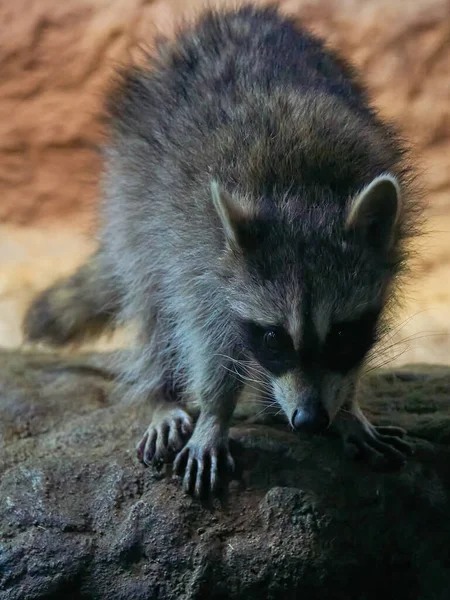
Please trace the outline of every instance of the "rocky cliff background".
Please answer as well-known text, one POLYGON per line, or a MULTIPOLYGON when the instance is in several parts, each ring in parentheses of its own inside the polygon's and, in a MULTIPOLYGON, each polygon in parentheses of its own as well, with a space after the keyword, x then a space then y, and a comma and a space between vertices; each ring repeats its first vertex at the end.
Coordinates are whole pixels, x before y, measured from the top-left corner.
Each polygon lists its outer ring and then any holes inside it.
MULTIPOLYGON (((26 306, 33 294, 60 275, 70 272, 92 250, 95 227, 95 208, 99 194, 97 182, 101 166, 98 148, 102 138, 102 103, 114 67, 139 56, 140 47, 150 48, 156 32, 170 33, 180 19, 197 11, 205 2, 198 0, 49 0, 0 0, 0 345, 15 346, 21 343, 20 322, 26 306)), ((450 362, 450 32, 450 0, 339 0, 284 0, 279 3, 358 65, 382 114, 396 120, 413 143, 426 191, 429 235, 421 242, 416 280, 407 295, 392 344, 384 360, 450 362)))

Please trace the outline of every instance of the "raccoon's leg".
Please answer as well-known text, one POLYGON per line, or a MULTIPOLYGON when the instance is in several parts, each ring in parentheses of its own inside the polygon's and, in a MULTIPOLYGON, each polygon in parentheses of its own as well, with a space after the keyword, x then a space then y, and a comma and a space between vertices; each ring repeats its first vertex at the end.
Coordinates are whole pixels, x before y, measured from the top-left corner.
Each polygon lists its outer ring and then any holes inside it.
POLYGON ((175 390, 166 386, 151 400, 155 408, 152 416, 152 420, 136 448, 138 459, 147 466, 153 465, 157 466, 173 461, 174 457, 184 446, 192 433, 193 427, 193 422, 191 417, 180 403, 175 390))
POLYGON ((186 403, 184 377, 175 375, 180 372, 179 358, 171 327, 164 318, 160 309, 148 297, 149 303, 140 323, 140 339, 144 344, 134 349, 129 366, 129 372, 136 383, 140 394, 146 395, 153 409, 151 422, 136 447, 138 460, 147 466, 160 466, 165 463, 172 462, 175 456, 184 446, 193 432, 193 420, 184 407, 186 403))
POLYGON ((406 433, 402 428, 392 426, 373 426, 364 415, 355 398, 338 413, 331 427, 342 437, 347 453, 353 456, 360 456, 368 460, 371 465, 376 468, 401 466, 406 462, 407 456, 412 454, 411 446, 403 438, 406 433))
POLYGON ((85 336, 98 334, 104 328, 112 322, 119 309, 119 293, 108 275, 107 270, 104 266, 101 253, 97 252, 71 276, 57 282, 52 286, 41 293, 34 299, 25 316, 23 326, 25 338, 30 341, 43 341, 56 345, 62 345, 76 341, 85 336))
POLYGON ((232 374, 223 369, 224 364, 214 364, 210 362, 205 373, 204 386, 199 388, 195 395, 199 400, 201 411, 192 436, 187 444, 176 457, 174 465, 175 474, 182 475, 184 471, 183 486, 185 491, 199 497, 218 491, 222 474, 226 471, 234 471, 234 461, 229 450, 229 442, 228 438, 231 419, 242 385, 232 374), (212 385, 211 378, 211 373, 216 375, 216 380, 212 385), (209 375, 209 382, 206 376, 206 371, 209 375))

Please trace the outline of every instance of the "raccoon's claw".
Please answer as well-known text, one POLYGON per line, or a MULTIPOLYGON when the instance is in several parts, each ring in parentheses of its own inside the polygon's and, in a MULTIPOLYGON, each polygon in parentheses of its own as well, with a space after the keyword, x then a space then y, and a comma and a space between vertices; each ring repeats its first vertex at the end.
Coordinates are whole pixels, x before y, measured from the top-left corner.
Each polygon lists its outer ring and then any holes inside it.
POLYGON ((398 467, 406 463, 407 457, 413 453, 409 444, 401 438, 394 435, 387 435, 380 433, 376 427, 372 427, 370 431, 365 431, 363 435, 351 435, 346 439, 347 444, 353 445, 356 449, 358 455, 368 459, 372 466, 377 467, 389 466, 398 467))
POLYGON ((334 426, 339 432, 343 439, 346 453, 354 457, 363 457, 375 468, 399 467, 405 464, 408 456, 412 455, 412 449, 409 443, 402 439, 406 433, 402 428, 383 426, 378 427, 371 425, 360 411, 351 414, 347 413, 337 417, 334 426))
POLYGON ((393 436, 398 438, 402 438, 406 436, 406 431, 402 428, 395 426, 376 426, 375 428, 379 434, 384 435, 393 436))
POLYGON ((165 463, 171 462, 176 454, 182 449, 192 432, 193 426, 191 417, 181 408, 176 408, 171 410, 163 416, 158 417, 157 414, 136 447, 137 454, 139 461, 148 466, 160 466, 165 463))
POLYGON ((228 444, 215 444, 211 446, 193 443, 192 439, 181 451, 176 458, 174 464, 174 473, 181 476, 184 471, 183 484, 183 488, 185 492, 199 498, 217 494, 220 486, 223 467, 229 472, 234 471, 234 460, 231 455, 228 448, 228 444))

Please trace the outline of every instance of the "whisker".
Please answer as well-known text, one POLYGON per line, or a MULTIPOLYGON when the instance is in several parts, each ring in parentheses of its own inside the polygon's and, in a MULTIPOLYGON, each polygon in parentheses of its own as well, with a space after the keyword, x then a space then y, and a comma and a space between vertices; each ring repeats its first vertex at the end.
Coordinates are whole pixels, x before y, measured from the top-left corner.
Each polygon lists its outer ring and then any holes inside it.
POLYGON ((245 375, 235 370, 231 369, 225 365, 222 365, 222 367, 239 378, 242 382, 246 383, 248 382, 255 383, 260 386, 261 386, 261 390, 265 390, 266 391, 271 392, 272 389, 268 382, 263 381, 252 378, 245 375))
POLYGON ((254 404, 269 405, 273 404, 274 400, 272 399, 273 400, 266 399, 262 400, 258 398, 254 397, 247 397, 246 400, 247 401, 250 403, 254 404))
POLYGON ((383 367, 388 364, 389 364, 401 356, 407 351, 410 349, 408 347, 393 357, 386 360, 378 364, 372 366, 368 369, 363 371, 365 375, 366 374, 370 373, 383 367))
POLYGON ((411 322, 413 318, 423 313, 428 312, 432 309, 428 308, 417 312, 410 316, 405 319, 393 327, 389 326, 385 326, 382 334, 379 339, 379 347, 382 347, 382 343, 380 346, 380 342, 382 342, 386 339, 388 342, 393 339, 397 335, 398 335, 401 330, 405 328, 407 324, 411 322))
MULTIPOLYGON (((253 390, 257 392, 260 397, 262 398, 273 399, 272 389, 268 387, 257 387, 248 383, 248 381, 239 374, 240 373, 235 372, 223 365, 222 366, 231 373, 244 384, 244 386, 253 390)), ((257 381, 255 380, 257 384, 257 381)))
MULTIPOLYGON (((447 336, 450 334, 438 332, 432 332, 425 335, 415 334, 401 339, 394 342, 388 346, 380 347, 376 346, 372 354, 368 359, 367 364, 370 364, 371 361, 376 360, 379 356, 388 352, 394 348, 404 344, 409 344, 418 340, 431 338, 432 337, 447 336)), ((409 348, 412 346, 408 346, 408 350, 409 348)))
POLYGON ((255 415, 254 418, 256 418, 261 415, 267 410, 278 405, 275 401, 272 405, 269 405, 267 406, 262 410, 255 415))
POLYGON ((264 370, 261 367, 256 361, 252 360, 248 360, 238 359, 222 354, 216 354, 214 355, 226 359, 233 363, 233 364, 238 365, 243 368, 246 372, 257 373, 263 376, 264 378, 269 379, 268 373, 264 370))

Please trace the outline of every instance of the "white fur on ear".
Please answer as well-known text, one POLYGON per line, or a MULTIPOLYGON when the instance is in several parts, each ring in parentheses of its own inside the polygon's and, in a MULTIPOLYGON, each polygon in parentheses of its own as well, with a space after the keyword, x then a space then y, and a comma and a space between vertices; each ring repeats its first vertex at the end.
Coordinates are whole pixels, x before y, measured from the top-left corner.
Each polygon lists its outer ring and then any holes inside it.
POLYGON ((354 198, 350 205, 346 222, 346 230, 359 232, 364 235, 369 243, 381 250, 389 250, 392 244, 394 231, 401 211, 401 192, 399 184, 395 176, 388 173, 378 176, 354 198))
POLYGON ((221 220, 227 242, 231 246, 238 247, 237 228, 238 225, 248 219, 245 209, 226 191, 221 189, 217 181, 211 180, 211 193, 213 202, 217 212, 221 220))

